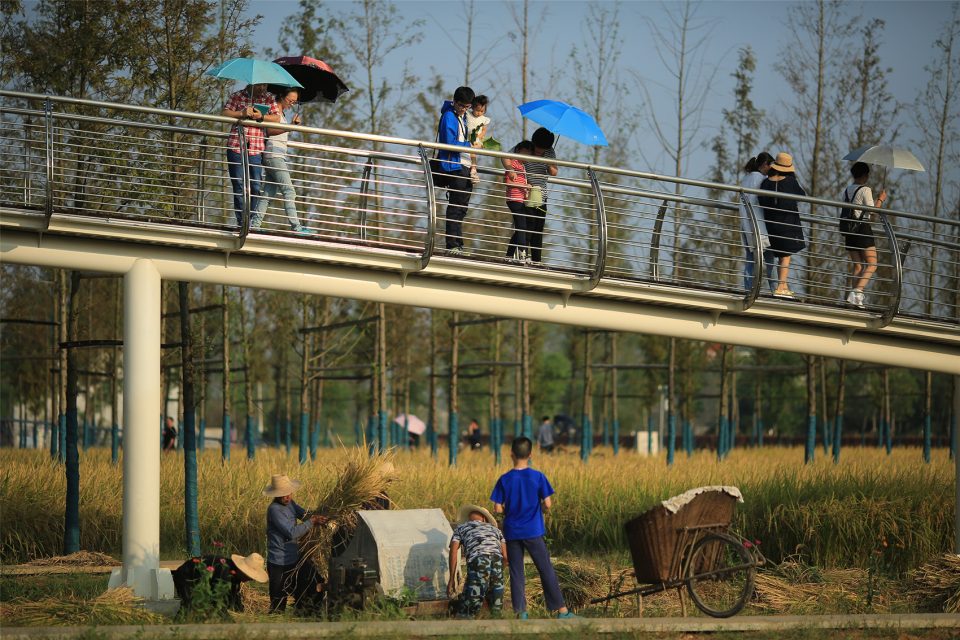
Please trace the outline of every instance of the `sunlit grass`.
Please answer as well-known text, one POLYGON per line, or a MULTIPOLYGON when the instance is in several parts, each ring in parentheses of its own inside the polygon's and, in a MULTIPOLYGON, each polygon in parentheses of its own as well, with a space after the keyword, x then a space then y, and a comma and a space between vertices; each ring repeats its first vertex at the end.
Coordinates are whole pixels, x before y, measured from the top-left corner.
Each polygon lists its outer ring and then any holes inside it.
MULTIPOLYGON (((761 540, 763 552, 776 561, 788 556, 822 567, 866 567, 873 565, 897 574, 951 548, 953 537, 953 469, 945 451, 936 451, 932 464, 924 465, 917 449, 897 449, 890 455, 875 449, 847 449, 839 466, 823 455, 813 464, 804 466, 802 451, 794 449, 735 450, 721 463, 709 452, 678 456, 673 468, 667 468, 662 457, 644 458, 626 450, 616 457, 601 447, 586 465, 574 453, 535 457, 533 464, 547 474, 557 492, 554 509, 546 521, 552 548, 588 556, 626 552, 622 523, 663 499, 697 486, 719 484, 739 486, 746 500, 738 509, 734 527, 748 537, 761 540)), ((217 450, 202 453, 199 466, 199 508, 202 539, 207 547, 214 540, 225 542, 229 550, 264 552, 266 499, 260 492, 272 473, 287 473, 305 483, 296 500, 309 509, 329 486, 348 455, 343 449, 321 449, 315 462, 299 467, 296 454, 264 449, 250 463, 237 448, 230 463, 222 464, 217 450)), ((4 449, 0 455, 0 557, 6 563, 61 553, 65 484, 64 471, 42 451, 4 449)), ((456 468, 447 466, 445 451, 434 461, 427 450, 399 452, 395 460, 399 475, 390 495, 400 508, 439 507, 452 519, 463 502, 486 502, 497 476, 509 467, 505 448, 503 465, 495 467, 492 452, 461 452, 456 468)), ((121 544, 122 467, 110 465, 108 450, 91 450, 81 454, 81 548, 118 555, 121 544)), ((183 556, 183 457, 166 453, 161 464, 161 546, 164 557, 183 556)))

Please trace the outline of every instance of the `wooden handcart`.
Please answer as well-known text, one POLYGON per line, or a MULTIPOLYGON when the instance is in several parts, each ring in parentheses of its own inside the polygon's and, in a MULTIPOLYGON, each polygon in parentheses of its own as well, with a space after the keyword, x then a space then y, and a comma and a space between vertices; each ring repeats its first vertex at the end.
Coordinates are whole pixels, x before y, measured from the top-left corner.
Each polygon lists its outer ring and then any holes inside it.
MULTIPOLYGON (((592 604, 606 602, 630 595, 636 595, 642 615, 642 597, 676 588, 685 616, 684 587, 698 609, 709 616, 721 618, 733 616, 741 610, 752 596, 757 568, 763 565, 765 560, 756 545, 732 533, 730 528, 736 503, 743 500, 737 487, 701 487, 670 499, 626 523, 625 528, 634 567, 632 572, 638 586, 593 600, 592 604)), ((620 586, 611 585, 611 591, 620 586)))

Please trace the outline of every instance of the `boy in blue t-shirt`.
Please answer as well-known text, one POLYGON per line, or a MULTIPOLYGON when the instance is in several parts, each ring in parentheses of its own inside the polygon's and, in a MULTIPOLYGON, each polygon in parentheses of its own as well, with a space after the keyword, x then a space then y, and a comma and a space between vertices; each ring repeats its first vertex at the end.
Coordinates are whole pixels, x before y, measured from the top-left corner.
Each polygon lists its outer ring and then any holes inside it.
POLYGON ((499 478, 491 495, 497 513, 504 513, 503 531, 506 541, 510 579, 512 608, 523 619, 527 619, 523 562, 524 550, 529 553, 540 575, 547 607, 551 611, 556 611, 558 618, 576 617, 565 606, 559 584, 546 547, 543 511, 551 507, 551 496, 555 492, 544 474, 528 466, 533 443, 526 436, 513 439, 511 451, 514 468, 499 478))

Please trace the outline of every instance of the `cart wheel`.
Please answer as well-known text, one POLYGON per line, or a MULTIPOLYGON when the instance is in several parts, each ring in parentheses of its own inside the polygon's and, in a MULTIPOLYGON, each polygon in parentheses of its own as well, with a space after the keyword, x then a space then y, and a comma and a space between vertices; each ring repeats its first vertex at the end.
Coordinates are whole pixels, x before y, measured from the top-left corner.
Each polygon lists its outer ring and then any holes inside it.
POLYGON ((756 564, 751 554, 738 540, 725 534, 714 533, 704 536, 692 548, 687 558, 686 579, 688 592, 696 606, 707 615, 719 618, 731 617, 741 610, 753 593, 756 570, 756 564))

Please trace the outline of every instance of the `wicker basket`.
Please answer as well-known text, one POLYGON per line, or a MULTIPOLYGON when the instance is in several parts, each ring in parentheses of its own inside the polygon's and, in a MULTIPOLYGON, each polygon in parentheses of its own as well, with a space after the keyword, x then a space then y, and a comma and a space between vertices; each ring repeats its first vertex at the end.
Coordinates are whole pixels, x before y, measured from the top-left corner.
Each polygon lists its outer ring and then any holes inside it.
POLYGON ((734 509, 739 497, 720 488, 711 488, 700 493, 673 513, 662 503, 626 523, 625 527, 637 581, 642 584, 656 584, 679 578, 681 556, 689 545, 706 532, 728 530, 733 516, 734 509))

